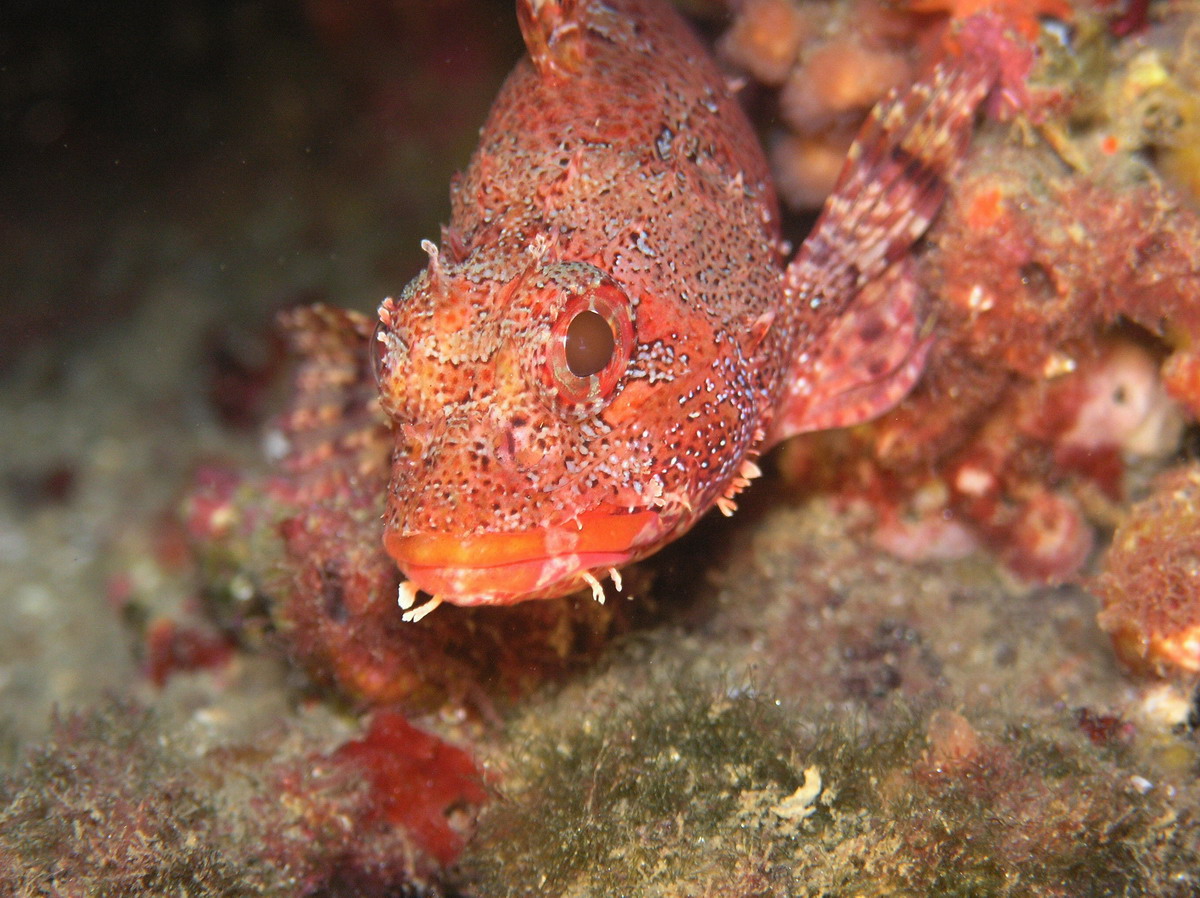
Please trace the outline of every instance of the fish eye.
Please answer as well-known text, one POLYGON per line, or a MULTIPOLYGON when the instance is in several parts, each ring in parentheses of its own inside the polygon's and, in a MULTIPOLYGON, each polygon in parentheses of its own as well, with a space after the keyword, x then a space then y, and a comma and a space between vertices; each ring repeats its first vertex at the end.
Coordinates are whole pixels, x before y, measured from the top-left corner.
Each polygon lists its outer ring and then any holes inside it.
POLYGON ((634 331, 629 298, 612 280, 604 279, 569 297, 550 328, 550 338, 542 368, 543 392, 554 410, 568 418, 581 418, 602 409, 617 391, 634 348, 634 331))
POLYGON ((578 312, 568 325, 564 347, 567 368, 577 377, 585 378, 602 371, 611 360, 616 347, 616 340, 611 327, 600 313, 588 309, 578 312))

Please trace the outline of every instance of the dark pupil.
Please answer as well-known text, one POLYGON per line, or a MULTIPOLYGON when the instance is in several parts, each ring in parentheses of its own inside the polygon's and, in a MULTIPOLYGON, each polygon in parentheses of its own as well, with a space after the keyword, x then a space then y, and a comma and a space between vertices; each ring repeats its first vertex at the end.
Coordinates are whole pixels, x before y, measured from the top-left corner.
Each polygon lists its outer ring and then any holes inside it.
POLYGON ((567 366, 576 377, 584 378, 603 370, 611 360, 615 347, 615 340, 611 329, 604 317, 595 311, 585 310, 576 315, 568 326, 565 346, 567 366))

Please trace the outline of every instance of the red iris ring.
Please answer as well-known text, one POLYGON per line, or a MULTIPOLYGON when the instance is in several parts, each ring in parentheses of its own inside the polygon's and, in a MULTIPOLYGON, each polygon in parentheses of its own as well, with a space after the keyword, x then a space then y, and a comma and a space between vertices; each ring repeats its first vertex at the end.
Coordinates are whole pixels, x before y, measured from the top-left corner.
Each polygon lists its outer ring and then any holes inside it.
POLYGON ((601 283, 583 293, 570 299, 552 326, 549 353, 545 373, 548 386, 566 406, 589 406, 608 398, 615 390, 628 363, 634 342, 634 331, 627 296, 613 284, 601 283), (589 310, 602 317, 612 332, 613 348, 608 362, 600 370, 585 376, 576 376, 568 363, 568 332, 577 315, 589 310))

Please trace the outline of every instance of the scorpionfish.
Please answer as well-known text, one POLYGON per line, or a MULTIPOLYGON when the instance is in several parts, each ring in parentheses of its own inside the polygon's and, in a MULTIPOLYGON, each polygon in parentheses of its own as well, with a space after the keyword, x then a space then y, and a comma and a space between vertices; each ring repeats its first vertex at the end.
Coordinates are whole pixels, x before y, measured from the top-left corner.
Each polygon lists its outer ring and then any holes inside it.
POLYGON ((793 259, 781 235, 777 200, 762 150, 732 90, 703 45, 665 0, 517 0, 517 12, 527 51, 496 98, 469 166, 452 184, 452 217, 437 246, 425 241, 428 265, 399 296, 383 301, 373 335, 363 321, 348 319, 371 354, 381 408, 395 442, 384 520, 385 549, 405 575, 399 601, 413 621, 440 604, 496 605, 561 595, 588 587, 603 601, 602 577, 620 587, 620 569, 682 534, 714 505, 731 514, 736 494, 757 475, 756 456, 792 434, 865 421, 898 403, 919 376, 929 342, 918 334, 916 285, 905 259, 942 202, 947 174, 965 150, 976 110, 994 80, 987 63, 964 53, 880 105, 867 120, 823 213, 793 259))

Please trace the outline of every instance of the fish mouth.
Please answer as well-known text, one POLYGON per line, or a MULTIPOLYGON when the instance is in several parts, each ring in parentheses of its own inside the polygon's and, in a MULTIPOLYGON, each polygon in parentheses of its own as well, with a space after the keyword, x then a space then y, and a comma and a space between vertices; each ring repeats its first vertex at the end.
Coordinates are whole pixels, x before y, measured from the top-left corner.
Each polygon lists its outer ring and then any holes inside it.
POLYGON ((534 598, 548 598, 568 594, 590 584, 591 570, 612 568, 640 557, 653 545, 660 532, 660 515, 652 510, 632 511, 600 508, 563 523, 519 531, 463 535, 431 532, 403 535, 390 531, 383 537, 386 550, 415 587, 441 601, 457 605, 506 605, 534 598))

